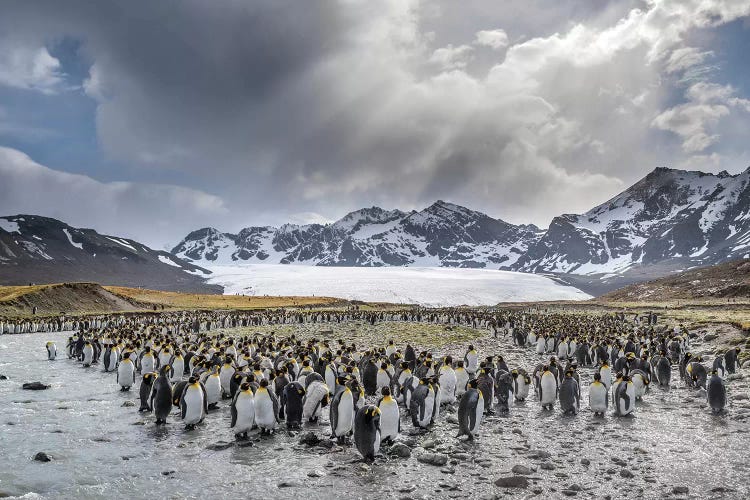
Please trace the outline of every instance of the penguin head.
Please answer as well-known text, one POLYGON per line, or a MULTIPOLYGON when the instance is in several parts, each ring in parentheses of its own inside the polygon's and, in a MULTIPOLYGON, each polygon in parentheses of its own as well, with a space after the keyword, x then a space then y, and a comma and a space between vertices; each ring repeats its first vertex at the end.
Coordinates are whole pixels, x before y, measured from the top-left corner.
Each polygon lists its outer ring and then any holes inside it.
POLYGON ((243 382, 240 386, 241 391, 245 392, 246 391, 250 390, 251 385, 247 382, 243 382))
POLYGON ((477 389, 478 385, 477 379, 472 379, 468 381, 467 385, 468 387, 473 389, 477 389))
POLYGON ((269 383, 267 379, 263 378, 259 383, 259 387, 262 388, 267 388, 269 383))
POLYGON ((381 363, 380 369, 385 370, 387 370, 388 366, 387 363, 383 362, 385 363, 381 363))
POLYGON ((188 380, 189 384, 192 385, 196 384, 198 381, 198 377, 195 376, 191 376, 188 380))
POLYGON ((569 370, 565 372, 565 377, 568 378, 572 378, 574 373, 572 370, 569 370))
POLYGON ((593 377, 595 382, 600 382, 601 380, 601 374, 597 372, 598 373, 595 373, 593 377))
POLYGON ((390 397, 391 396, 391 392, 390 388, 386 386, 381 389, 381 392, 382 396, 386 397, 390 397))

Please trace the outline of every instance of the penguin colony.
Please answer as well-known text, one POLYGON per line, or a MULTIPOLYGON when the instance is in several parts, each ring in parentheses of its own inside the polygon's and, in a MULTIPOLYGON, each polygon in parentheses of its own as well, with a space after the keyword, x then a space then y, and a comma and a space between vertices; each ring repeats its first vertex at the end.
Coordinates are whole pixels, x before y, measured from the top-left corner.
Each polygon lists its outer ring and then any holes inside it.
MULTIPOLYGON (((346 342, 315 338, 307 340, 269 335, 229 336, 223 333, 213 334, 194 327, 196 322, 164 324, 155 319, 140 323, 135 317, 117 325, 81 330, 66 346, 67 357, 87 367, 100 364, 103 372, 112 373, 121 392, 139 385, 140 412, 153 412, 157 426, 167 422, 176 407, 186 430, 193 430, 220 404, 230 405, 231 421, 227 423, 239 441, 254 430, 270 436, 283 425, 290 431, 327 420, 331 438, 342 444, 353 443, 365 460, 373 460, 383 444, 395 442, 405 422, 417 429, 428 429, 443 413, 457 412, 457 436, 472 440, 479 436, 483 417, 496 412, 509 413, 514 403, 528 399, 533 386, 534 397, 544 409, 553 410, 558 404, 563 415, 577 415, 585 405, 595 414, 625 417, 636 412, 636 401, 646 396, 652 387, 671 387, 673 364, 685 386, 703 391, 712 412, 723 413, 727 400, 725 377, 738 371, 738 347, 717 355, 708 369, 703 359, 690 353, 690 338, 685 328, 670 328, 625 321, 621 316, 590 316, 478 311, 474 313, 429 313, 428 320, 487 327, 497 335, 509 337, 515 345, 534 351, 543 361, 533 367, 509 367, 502 356, 481 354, 470 344, 461 359, 434 356, 430 351, 417 352, 412 345, 398 346, 392 340, 383 346, 360 349, 346 342), (581 401, 580 367, 594 369, 586 403, 581 401)), ((415 311, 367 316, 379 320, 417 320, 415 311)), ((58 350, 54 342, 46 342, 47 359, 56 360, 58 350)))

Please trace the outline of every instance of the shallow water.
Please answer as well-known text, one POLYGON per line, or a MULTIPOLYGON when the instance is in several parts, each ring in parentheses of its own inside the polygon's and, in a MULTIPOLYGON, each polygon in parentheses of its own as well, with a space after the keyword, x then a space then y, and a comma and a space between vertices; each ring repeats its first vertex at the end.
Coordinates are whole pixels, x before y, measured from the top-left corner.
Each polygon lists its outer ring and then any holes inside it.
MULTIPOLYGON (((560 497, 560 491, 575 484, 582 488, 575 496, 633 498, 669 495, 675 485, 688 485, 691 497, 722 497, 713 488, 731 489, 723 498, 746 498, 750 496, 750 473, 746 464, 750 410, 747 400, 732 402, 732 395, 749 392, 747 378, 729 381, 730 406, 726 415, 714 417, 692 390, 678 385, 669 391, 652 390, 639 405, 635 418, 593 417, 585 408, 577 417, 563 417, 558 410, 542 411, 532 395, 526 403, 512 407, 509 417, 491 417, 483 424, 481 435, 474 444, 454 439, 458 427, 445 419, 456 411, 443 409, 439 423, 425 435, 411 435, 411 424, 402 419, 403 440, 413 448, 411 459, 383 458, 368 466, 361 463, 354 447, 308 448, 284 431, 271 438, 253 437, 253 446, 211 451, 207 447, 220 441, 233 442, 227 403, 209 415, 203 425, 187 433, 174 414, 164 427, 155 427, 152 415, 137 413, 138 390, 120 393, 113 374, 102 373, 101 367, 85 368, 61 355, 55 362, 46 361, 45 341, 54 339, 62 352, 68 333, 0 336, 0 372, 9 378, 0 382, 0 443, 0 494, 48 498, 199 498, 254 497, 279 498, 463 497, 514 493, 520 496, 560 497), (518 463, 535 469, 526 490, 503 490, 492 483, 518 463), (444 468, 419 463, 415 457, 424 451, 418 445, 435 440, 433 451, 447 453, 452 460, 444 468), (47 391, 21 391, 21 383, 38 380, 53 386, 47 391), (531 457, 529 450, 546 450, 552 455, 549 461, 531 457), (43 464, 32 459, 41 450, 51 455, 54 461, 43 464), (623 468, 634 473, 633 479, 620 476, 623 468), (136 407, 122 407, 124 401, 134 401, 136 407), (589 467, 581 464, 582 457, 591 461, 589 467), (613 458, 623 460, 624 466, 613 462, 613 458)), ((503 354, 512 367, 521 366, 530 371, 540 358, 529 350, 509 346, 505 340, 486 338, 475 341, 481 355, 503 354)), ((300 325, 301 334, 333 329, 333 336, 344 335, 353 325, 300 325)), ((582 374, 584 406, 592 369, 584 368, 582 374)), ((321 435, 330 433, 326 424, 309 428, 321 435)), ((357 326, 372 329, 375 336, 388 325, 357 326)), ((458 352, 463 346, 443 347, 443 353, 458 352)))

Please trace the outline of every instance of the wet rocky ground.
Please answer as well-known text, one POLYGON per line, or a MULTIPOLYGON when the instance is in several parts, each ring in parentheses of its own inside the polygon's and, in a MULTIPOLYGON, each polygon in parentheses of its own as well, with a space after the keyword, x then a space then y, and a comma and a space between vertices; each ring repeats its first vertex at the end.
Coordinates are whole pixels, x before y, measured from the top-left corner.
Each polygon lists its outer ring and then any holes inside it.
MULTIPOLYGON (((745 461, 750 444, 750 406, 747 370, 728 381, 729 406, 725 415, 713 416, 699 393, 676 382, 671 390, 650 390, 632 418, 594 417, 586 408, 586 389, 593 370, 581 369, 584 407, 578 416, 564 417, 559 410, 543 411, 531 395, 529 401, 512 407, 509 415, 488 417, 476 442, 457 440, 456 408, 444 407, 436 425, 428 432, 416 432, 404 417, 400 440, 372 464, 363 464, 353 446, 332 445, 326 423, 290 435, 285 430, 270 438, 253 437, 249 442, 236 443, 229 427, 228 404, 209 414, 204 424, 187 433, 175 415, 165 427, 155 427, 152 416, 137 413, 137 391, 119 393, 113 374, 102 373, 98 367, 86 369, 66 359, 46 362, 44 342, 51 339, 63 345, 64 334, 0 336, 0 373, 9 378, 0 381, 0 443, 0 496, 24 495, 28 498, 103 498, 122 497, 197 498, 212 497, 321 498, 505 498, 750 498, 750 473, 745 461), (21 384, 36 381, 51 385, 48 390, 24 391, 21 384), (48 454, 48 462, 33 459, 40 452, 48 454)), ((507 338, 494 339, 484 331, 438 325, 344 323, 261 328, 283 334, 293 330, 300 336, 343 338, 360 346, 383 345, 390 337, 403 345, 407 340, 436 354, 461 354, 471 341, 483 356, 502 354, 510 366, 531 369, 542 359, 530 350, 512 346, 507 338)), ((704 342, 700 333, 690 350, 709 353, 722 338, 704 342)))

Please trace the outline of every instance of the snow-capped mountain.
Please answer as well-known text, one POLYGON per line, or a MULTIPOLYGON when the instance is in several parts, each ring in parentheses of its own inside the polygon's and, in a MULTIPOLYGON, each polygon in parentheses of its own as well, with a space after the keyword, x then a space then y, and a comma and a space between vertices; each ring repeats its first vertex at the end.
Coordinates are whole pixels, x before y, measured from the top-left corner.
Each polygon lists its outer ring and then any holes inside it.
POLYGON ((656 266, 677 266, 681 268, 713 264, 746 257, 750 252, 750 169, 734 176, 722 171, 718 175, 663 168, 658 168, 630 188, 604 203, 581 215, 563 215, 554 219, 545 235, 529 247, 527 252, 518 262, 516 269, 529 272, 554 272, 579 274, 620 273, 656 266))
POLYGON ((201 265, 232 265, 246 263, 272 263, 335 266, 424 266, 469 267, 558 274, 590 291, 610 290, 624 283, 662 276, 675 271, 747 257, 750 253, 750 169, 736 175, 726 173, 712 174, 664 168, 657 168, 637 183, 610 200, 581 215, 566 214, 555 218, 545 232, 532 225, 514 225, 457 205, 439 201, 421 211, 387 211, 377 207, 354 211, 331 225, 285 225, 281 227, 249 227, 236 234, 223 233, 213 228, 204 228, 190 234, 172 250, 175 255, 201 265))
POLYGON ((97 281, 101 283, 185 291, 220 292, 221 287, 206 285, 203 278, 209 275, 209 271, 166 252, 154 250, 134 240, 100 234, 93 230, 72 227, 56 219, 32 215, 0 216, 0 284, 27 284, 31 282, 97 281))
POLYGON ((213 228, 205 228, 192 232, 171 251, 183 259, 206 265, 228 265, 240 263, 268 263, 321 265, 328 266, 424 266, 510 268, 543 233, 533 225, 516 226, 454 204, 439 201, 423 210, 406 213, 398 210, 388 211, 375 207, 358 210, 329 225, 284 225, 280 227, 249 227, 236 234, 222 233, 213 228))

